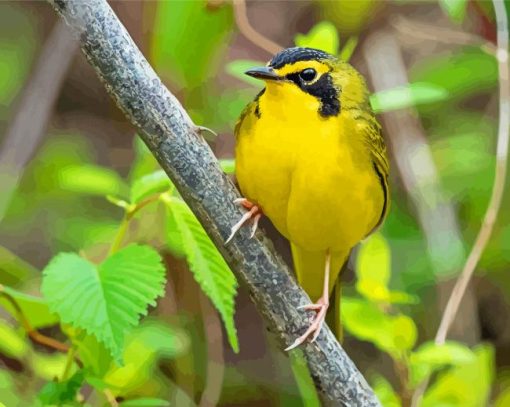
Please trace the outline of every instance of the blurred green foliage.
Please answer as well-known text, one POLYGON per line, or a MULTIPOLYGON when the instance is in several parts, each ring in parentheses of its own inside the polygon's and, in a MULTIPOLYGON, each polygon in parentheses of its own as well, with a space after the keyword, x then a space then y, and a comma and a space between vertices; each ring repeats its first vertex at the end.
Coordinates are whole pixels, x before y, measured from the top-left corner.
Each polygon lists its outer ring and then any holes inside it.
MULTIPOLYGON (((284 359, 275 345, 253 334, 258 322, 242 307, 234 321, 237 282, 218 251, 154 158, 137 137, 131 147, 124 139, 118 142, 132 153, 131 165, 113 157, 113 149, 88 138, 85 129, 58 129, 58 119, 25 171, 1 226, 0 274, 0 406, 76 405, 101 406, 116 398, 120 406, 196 405, 207 383, 207 364, 213 362, 226 368, 219 405, 320 405, 299 348, 284 359), (226 342, 224 359, 211 360, 211 341, 205 325, 212 323, 201 308, 200 288, 219 313, 226 342), (52 351, 30 339, 27 329, 35 329, 70 346, 67 354, 52 351)), ((392 175, 392 207, 383 228, 360 246, 355 263, 355 282, 346 282, 341 312, 347 339, 344 346, 369 380, 384 407, 407 406, 411 394, 427 379, 431 379, 421 406, 507 406, 510 402, 508 363, 497 351, 508 346, 506 337, 490 337, 498 318, 483 321, 487 341, 471 346, 452 340, 440 346, 431 342, 436 322, 436 286, 446 270, 458 270, 478 230, 489 199, 494 173, 494 154, 497 119, 493 116, 498 78, 496 60, 484 47, 448 45, 428 53, 427 47, 406 48, 410 85, 373 94, 370 102, 377 113, 407 109, 421 121, 446 197, 455 207, 462 234, 462 247, 445 247, 436 257, 427 255, 429 248, 396 170, 392 175)), ((188 109, 194 121, 229 135, 241 110, 259 91, 261 83, 243 74, 246 69, 263 64, 261 56, 235 30, 231 3, 201 1, 162 1, 144 4, 143 20, 151 20, 146 34, 151 64, 188 109)), ((320 48, 358 66, 366 31, 376 29, 392 13, 409 14, 413 18, 444 13, 444 20, 429 24, 451 24, 455 30, 490 33, 494 17, 489 1, 441 0, 432 4, 410 1, 314 1, 308 5, 314 9, 297 24, 281 24, 283 29, 308 27, 300 32, 288 31, 289 44, 320 48)), ((4 129, 41 44, 44 22, 28 5, 0 3, 0 118, 4 129)), ((510 284, 507 275, 510 254, 510 211, 503 210, 481 262, 478 279, 509 304, 510 284)), ((61 114, 82 107, 67 99, 57 108, 61 114)), ((234 174, 233 158, 219 160, 225 173, 234 174)), ((491 313, 503 315, 506 311, 489 302, 491 313)), ((108 133, 97 120, 98 132, 106 140, 108 133)), ((209 140, 213 146, 222 146, 222 137, 209 140)), ((271 19, 253 24, 266 28, 271 19)), ((508 208, 510 196, 506 193, 503 208, 508 208)), ((119 118, 103 112, 111 123, 119 118)), ((72 82, 71 91, 82 97, 72 82)))

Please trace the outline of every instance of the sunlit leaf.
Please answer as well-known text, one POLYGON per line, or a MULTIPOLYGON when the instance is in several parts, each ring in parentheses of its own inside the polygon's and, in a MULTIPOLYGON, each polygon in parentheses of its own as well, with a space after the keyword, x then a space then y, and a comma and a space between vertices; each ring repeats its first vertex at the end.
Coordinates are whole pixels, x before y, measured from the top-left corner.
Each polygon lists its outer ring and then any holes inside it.
POLYGON ((426 83, 416 82, 408 85, 388 90, 381 91, 371 95, 370 100, 373 110, 378 113, 385 112, 442 101, 448 98, 449 94, 446 89, 431 83, 426 83))
POLYGON ((297 34, 295 37, 295 42, 296 46, 314 48, 322 50, 333 55, 337 55, 339 50, 339 38, 335 25, 328 21, 322 21, 317 24, 306 34, 297 34))
POLYGON ((131 245, 108 257, 104 262, 97 266, 73 253, 62 253, 53 258, 43 271, 42 291, 48 301, 51 310, 59 314, 62 321, 96 336, 99 341, 105 345, 117 362, 121 361, 125 333, 138 323, 140 316, 146 314, 148 305, 155 305, 155 299, 164 293, 165 271, 158 253, 148 246, 131 245))
POLYGON ((476 407, 488 405, 492 379, 494 375, 494 350, 489 345, 481 345, 474 349, 475 357, 472 362, 450 369, 438 377, 425 394, 421 407, 434 407, 445 405, 468 407, 476 407))
POLYGON ((457 23, 462 23, 464 19, 466 14, 467 0, 438 0, 441 7, 446 13, 450 18, 453 21, 457 23))
POLYGON ((348 332, 360 339, 372 342, 375 346, 384 351, 399 359, 403 354, 414 346, 417 338, 417 329, 412 319, 404 315, 387 315, 374 304, 365 300, 345 297, 342 300, 341 312, 343 325, 348 332))
POLYGON ((238 352, 238 341, 234 321, 234 303, 237 287, 237 282, 229 267, 187 205, 179 198, 164 196, 164 201, 167 206, 168 225, 169 235, 167 241, 171 250, 186 257, 191 271, 204 292, 210 299, 222 317, 229 341, 234 351, 238 352))
POLYGON ((22 358, 26 353, 28 349, 27 343, 23 337, 11 326, 4 321, 0 320, 0 352, 10 357, 15 358, 22 358))
POLYGON ((164 192, 168 190, 173 186, 167 174, 163 170, 159 170, 135 180, 131 188, 131 203, 138 203, 152 195, 164 192))
POLYGON ((356 286, 358 292, 370 300, 379 301, 388 301, 390 294, 389 295, 388 285, 391 273, 391 268, 390 249, 388 244, 381 234, 377 233, 371 236, 361 245, 357 259, 356 271, 358 279, 356 286))
POLYGON ((348 39, 343 46, 341 50, 339 55, 339 59, 343 60, 348 62, 351 58, 355 51, 358 44, 359 38, 357 37, 349 37, 348 39))
POLYGON ((0 285, 0 306, 7 310, 14 318, 18 319, 18 314, 10 302, 5 297, 1 295, 1 291, 2 291, 9 295, 14 299, 33 328, 38 328, 56 324, 59 320, 57 314, 51 312, 45 299, 20 292, 9 287, 0 285))
POLYGON ((57 179, 58 185, 61 189, 72 192, 95 195, 117 195, 122 193, 126 190, 126 186, 120 177, 117 173, 108 168, 90 164, 85 164, 81 165, 76 165, 64 166, 60 168, 57 174, 57 179))
POLYGON ((458 366, 475 362, 476 357, 475 353, 465 345, 455 342, 449 341, 442 345, 437 345, 433 342, 427 342, 423 344, 414 352, 410 355, 410 377, 412 382, 416 384, 420 382, 437 370, 449 366, 458 366))
POLYGON ((246 83, 257 87, 261 87, 262 85, 261 81, 245 74, 245 72, 251 68, 263 66, 266 64, 263 62, 252 60, 235 60, 230 62, 225 65, 225 71, 234 77, 246 83))
POLYGON ((219 161, 222 169, 226 174, 231 174, 235 173, 235 160, 233 159, 222 159, 219 161))

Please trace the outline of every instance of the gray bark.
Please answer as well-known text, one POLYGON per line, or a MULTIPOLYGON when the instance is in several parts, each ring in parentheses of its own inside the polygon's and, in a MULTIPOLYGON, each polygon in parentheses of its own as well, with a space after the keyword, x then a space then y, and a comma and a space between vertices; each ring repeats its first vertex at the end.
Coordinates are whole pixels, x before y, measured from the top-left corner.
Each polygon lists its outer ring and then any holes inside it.
MULTIPOLYGON (((309 303, 309 299, 295 281, 286 265, 271 249, 270 242, 259 232, 254 239, 249 239, 249 230, 241 230, 229 245, 224 244, 232 225, 243 213, 232 203, 239 195, 234 186, 221 170, 215 157, 186 112, 175 97, 166 88, 134 43, 105 0, 55 0, 51 2, 55 9, 65 20, 79 39, 82 50, 111 95, 129 119, 138 129, 142 138, 176 186, 184 199, 195 214, 239 280, 249 291, 251 297, 271 332, 278 338, 282 349, 291 344, 297 336, 305 330, 309 323, 306 312, 297 310, 297 306, 309 303)), ((312 376, 321 399, 324 405, 363 406, 376 406, 380 405, 369 386, 329 329, 325 326, 317 341, 302 347, 312 376)))

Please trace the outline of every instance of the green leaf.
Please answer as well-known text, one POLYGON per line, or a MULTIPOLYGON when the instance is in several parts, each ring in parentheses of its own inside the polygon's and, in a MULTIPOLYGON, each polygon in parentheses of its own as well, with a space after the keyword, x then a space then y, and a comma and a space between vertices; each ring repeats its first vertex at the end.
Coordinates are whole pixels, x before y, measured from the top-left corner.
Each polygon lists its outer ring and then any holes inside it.
POLYGON ((0 352, 12 358, 16 358, 21 359, 27 352, 28 348, 27 343, 21 335, 12 327, 4 321, 0 320, 0 352))
POLYGON ((163 170, 160 170, 144 176, 136 180, 133 184, 131 190, 131 203, 138 203, 150 196, 155 194, 164 192, 169 190, 173 185, 168 176, 163 170))
POLYGON ((422 82, 428 84, 428 86, 435 86, 446 91, 449 97, 441 99, 450 101, 461 99, 481 92, 494 91, 497 84, 497 63, 494 57, 479 49, 475 48, 463 48, 455 52, 450 52, 422 60, 414 65, 410 73, 411 82, 422 82))
POLYGON ((380 402, 383 407, 401 407, 402 403, 398 395, 395 391, 392 386, 385 378, 381 376, 377 376, 372 382, 372 386, 373 390, 380 402))
POLYGON ((359 41, 359 37, 350 37, 346 42, 342 48, 339 55, 339 59, 348 62, 351 58, 357 46, 359 41))
POLYGON ((68 380, 61 382, 52 381, 43 386, 38 395, 38 399, 45 405, 61 405, 65 403, 76 401, 76 396, 84 381, 84 374, 82 370, 79 370, 68 380))
POLYGON ((302 351, 299 349, 295 349, 289 352, 289 356, 291 363, 291 368, 298 387, 302 402, 305 407, 316 407, 321 406, 314 383, 312 379, 302 351))
POLYGON ((207 0, 197 1, 168 1, 158 2, 153 28, 153 42, 151 52, 153 62, 157 71, 165 77, 169 78, 187 90, 201 85, 210 77, 215 77, 218 65, 218 57, 221 51, 225 49, 228 43, 228 38, 232 33, 232 7, 225 5, 214 8, 208 7, 207 0))
POLYGON ((222 169, 226 174, 231 174, 235 173, 235 160, 233 159, 220 159, 219 162, 222 169))
POLYGON ((378 92, 370 96, 371 105, 375 112, 379 113, 402 109, 410 107, 433 103, 447 99, 450 94, 446 89, 431 83, 414 82, 408 85, 378 92))
POLYGON ((374 304, 365 300, 345 297, 342 300, 341 314, 344 328, 356 337, 360 339, 372 342, 375 346, 391 355, 394 359, 401 359, 405 353, 414 347, 417 337, 417 329, 412 319, 404 315, 387 315, 374 304))
POLYGON ((238 341, 234 321, 234 300, 236 293, 237 283, 235 278, 225 261, 187 205, 179 198, 167 196, 163 196, 163 200, 167 206, 167 220, 170 233, 167 241, 171 250, 175 253, 181 253, 185 256, 195 279, 212 302, 222 317, 229 341, 234 351, 238 353, 238 341))
POLYGON ((10 302, 5 297, 1 295, 2 291, 14 298, 16 302, 33 328, 38 328, 53 325, 59 322, 58 316, 55 313, 51 312, 45 299, 43 298, 22 293, 9 287, 0 285, 0 305, 18 320, 18 314, 10 302))
POLYGON ((146 314, 148 305, 155 305, 155 299, 164 294, 165 271, 158 253, 148 246, 130 245, 109 257, 101 264, 97 266, 73 253, 62 253, 53 258, 43 271, 42 292, 47 299, 51 310, 59 314, 62 321, 96 336, 99 342, 103 343, 118 363, 120 363, 125 333, 138 323, 140 316, 146 314))
POLYGON ((72 192, 94 195, 116 195, 121 194, 126 190, 126 186, 123 181, 117 173, 108 168, 90 164, 83 164, 81 165, 70 165, 61 167, 57 174, 57 179, 58 185, 61 189, 72 192))
POLYGON ((126 400, 121 402, 118 406, 127 407, 163 407, 172 405, 167 401, 162 399, 150 398, 137 398, 139 399, 126 400))
POLYGON ((391 266, 390 249, 388 243, 380 233, 376 233, 372 235, 361 245, 357 259, 356 272, 358 279, 356 286, 357 291, 368 299, 375 301, 388 301, 390 294, 389 295, 388 285, 391 273, 391 266))
POLYGON ((252 85, 256 87, 261 87, 261 81, 245 74, 245 72, 251 68, 262 66, 266 63, 254 60, 235 60, 230 62, 225 65, 225 71, 229 74, 238 79, 248 84, 252 85))
POLYGON ((459 24, 462 23, 465 17, 466 13, 467 4, 467 0, 438 0, 441 7, 450 18, 454 22, 459 24))
POLYGON ((295 37, 295 45, 301 47, 307 47, 319 49, 329 53, 333 55, 337 55, 339 51, 339 40, 338 33, 334 24, 328 21, 322 21, 317 24, 306 34, 297 34, 295 37))
POLYGON ((474 407, 484 406, 488 405, 492 382, 494 375, 494 352, 493 348, 487 345, 481 345, 474 349, 475 357, 473 361, 451 369, 440 375, 425 393, 421 407, 435 407, 445 405, 451 406, 474 407))
POLYGON ((449 341, 442 345, 438 345, 433 342, 427 342, 421 345, 416 351, 411 354, 409 361, 411 381, 415 384, 419 383, 427 377, 436 371, 447 366, 459 366, 465 364, 473 363, 476 358, 475 353, 466 346, 456 342, 449 341))
POLYGON ((38 270, 3 246, 0 246, 0 283, 5 285, 14 286, 26 282, 31 279, 38 276, 39 274, 38 270))

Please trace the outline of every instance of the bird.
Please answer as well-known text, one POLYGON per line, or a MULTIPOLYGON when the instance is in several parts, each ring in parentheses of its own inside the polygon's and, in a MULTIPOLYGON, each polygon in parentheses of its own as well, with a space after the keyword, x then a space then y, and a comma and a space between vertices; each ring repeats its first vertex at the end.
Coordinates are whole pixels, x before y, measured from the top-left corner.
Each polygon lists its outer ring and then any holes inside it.
MULTIPOLYGON (((339 296, 339 274, 353 247, 379 228, 386 216, 389 206, 389 163, 381 128, 370 105, 368 88, 362 75, 348 63, 318 49, 298 47, 281 50, 264 66, 249 69, 245 74, 264 82, 265 86, 250 104, 246 106, 235 126, 235 174, 243 197, 233 201, 247 210, 243 217, 233 225, 227 243, 232 239, 240 228, 251 222, 251 238, 255 234, 261 215, 267 216, 279 232, 290 241, 295 273, 299 284, 314 302, 298 308, 315 311, 315 315, 309 327, 286 350, 295 348, 308 340, 315 341, 323 325, 333 292, 339 296)), ((339 311, 335 319, 340 320, 339 311)))

